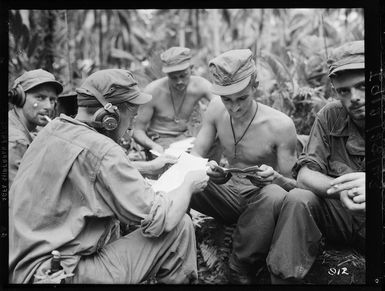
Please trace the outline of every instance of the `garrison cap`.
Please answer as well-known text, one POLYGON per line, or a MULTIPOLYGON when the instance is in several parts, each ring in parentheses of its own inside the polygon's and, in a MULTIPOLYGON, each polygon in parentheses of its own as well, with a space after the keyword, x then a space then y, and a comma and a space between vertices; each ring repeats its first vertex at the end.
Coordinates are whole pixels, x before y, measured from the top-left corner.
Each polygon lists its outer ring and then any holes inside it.
POLYGON ((327 63, 329 70, 329 74, 328 72, 329 77, 330 77, 338 72, 346 70, 365 69, 364 41, 360 41, 354 41, 346 43, 341 46, 336 48, 332 51, 327 63))
POLYGON ((250 83, 251 75, 257 71, 251 50, 247 49, 239 49, 237 50, 231 50, 224 53, 211 60, 209 63, 209 69, 212 81, 212 86, 211 90, 214 94, 221 95, 228 95, 236 93, 243 90, 250 83))
POLYGON ((162 72, 167 73, 184 70, 188 68, 190 65, 191 53, 189 48, 181 47, 171 47, 160 55, 161 60, 163 65, 162 72))
POLYGON ((42 69, 38 69, 34 70, 31 70, 26 72, 14 81, 13 89, 19 85, 22 87, 24 92, 26 92, 31 89, 39 85, 44 84, 51 84, 55 89, 57 93, 58 94, 59 94, 63 91, 63 87, 62 84, 57 81, 56 80, 53 74, 49 73, 49 72, 42 69))
POLYGON ((81 86, 75 90, 78 94, 78 106, 95 107, 101 106, 99 102, 95 97, 98 93, 104 97, 106 101, 114 105, 126 102, 134 104, 143 104, 148 102, 152 99, 151 95, 141 92, 138 86, 138 84, 133 75, 130 71, 121 69, 104 69, 96 72, 87 77, 81 86))

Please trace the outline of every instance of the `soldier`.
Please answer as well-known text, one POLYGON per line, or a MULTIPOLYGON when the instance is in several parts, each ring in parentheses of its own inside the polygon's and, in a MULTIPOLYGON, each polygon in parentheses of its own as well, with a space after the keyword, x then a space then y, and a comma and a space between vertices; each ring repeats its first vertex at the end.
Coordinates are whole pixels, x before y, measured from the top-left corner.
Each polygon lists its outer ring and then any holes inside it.
POLYGON ((13 87, 9 92, 9 102, 15 106, 8 112, 8 152, 9 158, 8 162, 9 176, 9 187, 11 186, 18 170, 22 157, 36 134, 36 126, 45 126, 48 122, 47 117, 51 116, 55 106, 58 96, 63 90, 62 86, 51 73, 41 69, 37 69, 26 72, 14 81, 13 87))
POLYGON ((208 179, 205 170, 188 172, 182 185, 169 193, 155 192, 133 165, 123 150, 116 142, 131 126, 139 105, 151 101, 151 95, 140 92, 135 79, 129 71, 116 69, 98 71, 90 75, 78 89, 78 113, 74 119, 62 114, 41 130, 26 152, 13 185, 10 190, 9 217, 9 279, 11 283, 31 283, 45 274, 50 267, 52 250, 61 252, 61 264, 65 272, 75 276, 66 278, 65 283, 127 283, 140 283, 153 276, 161 283, 191 283, 197 281, 196 246, 193 225, 186 212, 192 194, 204 188, 208 179), (131 222, 140 224, 140 228, 119 238, 119 220, 127 225, 131 222))
POLYGON ((269 254, 267 261, 273 284, 300 283, 313 264, 319 251, 323 238, 334 243, 354 245, 364 250, 365 240, 365 140, 365 74, 364 41, 353 41, 345 44, 333 50, 327 63, 329 68, 329 76, 338 100, 328 104, 318 113, 310 134, 309 140, 298 160, 294 169, 297 179, 298 187, 303 189, 293 189, 284 201, 276 226, 272 242, 273 246, 269 254))
POLYGON ((209 90, 210 82, 202 77, 192 75, 191 54, 190 49, 183 47, 172 47, 161 54, 161 58, 163 66, 162 70, 168 76, 154 81, 147 85, 143 91, 155 97, 151 101, 144 105, 140 106, 138 116, 135 122, 134 139, 138 143, 147 149, 162 153, 172 142, 186 138, 188 129, 187 124, 195 106, 201 101, 205 100, 211 100, 213 96, 209 90))
POLYGON ((295 181, 291 177, 291 170, 296 160, 296 130, 293 122, 288 116, 281 112, 254 100, 253 95, 259 84, 257 77, 256 67, 250 49, 226 51, 208 63, 213 84, 211 91, 220 96, 211 101, 204 117, 202 127, 195 141, 192 154, 206 157, 209 149, 217 136, 229 163, 229 167, 243 168, 258 166, 253 172, 233 174, 219 170, 215 161, 210 161, 209 182, 205 190, 193 196, 190 207, 229 224, 237 224, 233 238, 233 248, 229 261, 229 282, 247 284, 256 282, 256 275, 265 265, 265 260, 271 246, 271 237, 281 205, 288 191, 295 187, 295 181))

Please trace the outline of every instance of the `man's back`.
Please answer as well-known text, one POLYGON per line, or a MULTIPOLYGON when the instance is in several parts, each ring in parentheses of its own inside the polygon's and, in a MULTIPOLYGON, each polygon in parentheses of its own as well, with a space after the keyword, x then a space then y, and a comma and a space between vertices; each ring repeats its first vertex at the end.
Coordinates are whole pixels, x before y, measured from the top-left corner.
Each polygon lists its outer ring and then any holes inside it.
MULTIPOLYGON (((36 268, 48 267, 51 249, 57 249, 62 252, 66 272, 71 273, 81 256, 93 253, 107 242, 116 226, 112 198, 101 194, 109 187, 108 181, 95 181, 100 179, 99 172, 104 156, 113 152, 118 155, 121 150, 119 146, 110 139, 98 133, 87 126, 73 119, 64 116, 55 120, 42 130, 26 152, 25 157, 10 191, 10 238, 13 242, 10 246, 10 281, 15 282, 28 282, 36 268)), ((140 174, 132 168, 132 176, 134 180, 141 178, 140 174)), ((123 151, 121 157, 125 156, 123 151)))

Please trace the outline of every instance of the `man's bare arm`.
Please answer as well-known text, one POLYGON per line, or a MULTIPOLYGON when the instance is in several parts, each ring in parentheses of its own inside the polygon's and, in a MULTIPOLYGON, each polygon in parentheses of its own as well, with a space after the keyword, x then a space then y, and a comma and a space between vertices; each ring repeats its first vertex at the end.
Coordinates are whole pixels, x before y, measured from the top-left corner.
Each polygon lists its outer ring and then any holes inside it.
POLYGON ((339 193, 330 194, 332 195, 327 194, 327 190, 331 187, 331 182, 335 179, 320 172, 312 170, 305 166, 303 166, 298 173, 297 182, 298 187, 301 188, 312 191, 312 192, 321 197, 330 198, 339 198, 339 193))
POLYGON ((296 147, 297 139, 296 130, 293 122, 291 120, 284 126, 279 128, 278 136, 279 138, 277 145, 277 171, 276 176, 273 182, 288 191, 296 187, 296 180, 292 178, 292 169, 297 159, 296 152, 296 147))
POLYGON ((146 148, 153 149, 157 149, 158 152, 160 150, 156 148, 160 146, 152 140, 152 139, 147 136, 146 132, 148 125, 149 124, 151 120, 153 115, 154 109, 152 101, 150 103, 144 104, 139 107, 138 114, 135 121, 135 125, 133 135, 134 140, 139 144, 146 148))
POLYGON ((210 102, 210 103, 204 115, 203 114, 202 126, 195 140, 193 150, 192 148, 191 154, 199 156, 205 157, 208 152, 209 152, 210 148, 214 142, 217 130, 215 124, 214 119, 216 114, 218 114, 214 103, 219 100, 214 100, 210 102))

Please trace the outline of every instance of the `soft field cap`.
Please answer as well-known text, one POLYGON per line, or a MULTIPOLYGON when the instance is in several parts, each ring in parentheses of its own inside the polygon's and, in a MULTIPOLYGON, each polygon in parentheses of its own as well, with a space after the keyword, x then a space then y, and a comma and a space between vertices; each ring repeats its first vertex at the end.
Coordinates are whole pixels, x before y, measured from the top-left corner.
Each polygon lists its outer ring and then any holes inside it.
POLYGON ((163 65, 162 72, 167 73, 184 70, 190 67, 190 62, 191 56, 190 49, 183 47, 171 47, 160 55, 161 60, 163 65))
POLYGON ((98 71, 90 75, 76 91, 78 94, 78 105, 81 106, 96 107, 101 105, 95 97, 96 94, 100 94, 104 97, 106 101, 114 105, 126 102, 139 105, 147 103, 152 99, 151 95, 141 92, 138 86, 138 84, 133 75, 130 71, 121 69, 107 69, 98 71))
POLYGON ((332 51, 327 63, 329 70, 329 77, 333 75, 338 72, 346 70, 364 69, 365 67, 364 42, 365 41, 352 41, 354 42, 349 42, 337 48, 332 51))
POLYGON ((39 85, 44 84, 51 84, 56 90, 58 95, 59 94, 63 91, 63 86, 57 81, 55 79, 54 75, 42 69, 37 69, 35 70, 27 71, 22 75, 14 81, 14 85, 13 86, 14 88, 18 86, 19 85, 23 88, 24 92, 25 92, 39 85))
POLYGON ((251 79, 251 75, 257 70, 253 59, 251 50, 247 49, 240 49, 238 50, 231 50, 224 53, 211 60, 209 63, 209 69, 212 80, 212 86, 211 90, 214 94, 221 95, 228 95, 236 93, 243 90, 249 83, 251 79))

